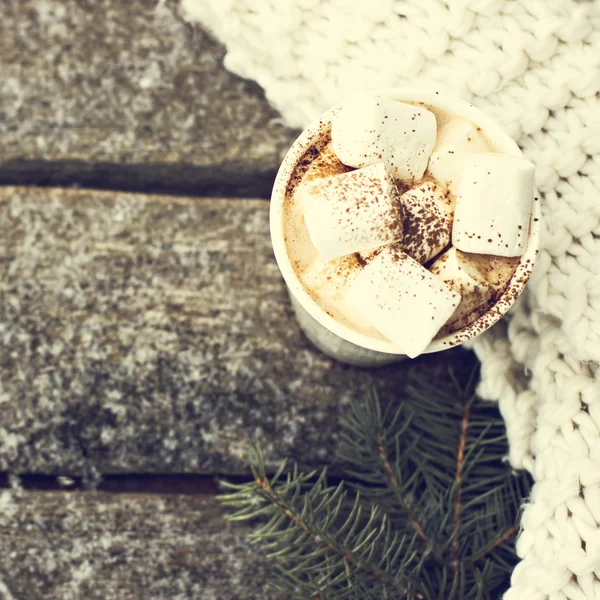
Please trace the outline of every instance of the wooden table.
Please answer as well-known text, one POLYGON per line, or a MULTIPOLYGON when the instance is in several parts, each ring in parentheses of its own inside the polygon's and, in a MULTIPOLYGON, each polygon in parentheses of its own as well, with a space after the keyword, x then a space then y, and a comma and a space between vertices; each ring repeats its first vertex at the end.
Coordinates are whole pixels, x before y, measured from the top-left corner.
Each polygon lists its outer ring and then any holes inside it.
POLYGON ((228 525, 215 498, 221 478, 247 479, 249 471, 239 457, 248 439, 259 439, 272 469, 286 456, 308 467, 328 465, 337 477, 344 469, 335 458, 341 416, 350 402, 375 387, 383 398, 400 395, 407 376, 417 370, 434 379, 451 365, 473 360, 472 355, 459 349, 374 371, 336 364, 315 350, 298 329, 270 248, 267 198, 279 162, 298 132, 286 128, 256 85, 229 74, 222 66, 224 49, 206 32, 181 20, 175 0, 156 6, 154 0, 64 0, 60 2, 5 0, 0 8, 0 484, 0 599, 229 599, 280 598, 264 585, 269 566, 245 539, 254 526, 228 525))

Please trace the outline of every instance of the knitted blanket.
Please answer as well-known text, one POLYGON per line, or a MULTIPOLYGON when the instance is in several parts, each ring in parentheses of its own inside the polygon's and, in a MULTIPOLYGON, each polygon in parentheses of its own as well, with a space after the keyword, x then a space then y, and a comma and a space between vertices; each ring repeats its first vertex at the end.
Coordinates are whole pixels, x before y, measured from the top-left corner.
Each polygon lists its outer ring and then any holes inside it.
POLYGON ((503 322, 471 343, 482 363, 481 396, 499 401, 509 437, 511 465, 530 470, 536 482, 529 502, 524 509, 517 549, 521 561, 515 569, 505 600, 569 599, 578 600, 600 598, 600 295, 600 2, 563 0, 235 0, 182 0, 184 15, 209 27, 227 46, 226 68, 258 82, 289 125, 303 127, 350 90, 430 83, 474 103, 495 118, 516 141, 536 167, 536 182, 543 200, 543 247, 526 293, 503 322))

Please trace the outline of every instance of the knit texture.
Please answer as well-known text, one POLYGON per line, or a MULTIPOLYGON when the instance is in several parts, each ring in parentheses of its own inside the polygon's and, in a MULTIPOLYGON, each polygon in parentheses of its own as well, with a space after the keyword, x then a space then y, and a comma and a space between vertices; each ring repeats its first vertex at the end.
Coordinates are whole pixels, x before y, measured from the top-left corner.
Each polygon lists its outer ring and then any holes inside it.
POLYGON ((522 516, 522 530, 516 546, 521 561, 515 569, 505 600, 573 599, 578 600, 600 598, 600 220, 600 2, 565 0, 372 0, 182 0, 184 15, 209 27, 228 47, 224 66, 239 75, 256 80, 290 126, 303 127, 351 90, 426 83, 468 100, 496 118, 536 166, 536 182, 543 201, 543 245, 527 292, 512 310, 510 316, 471 344, 482 363, 481 396, 498 401, 509 435, 511 465, 530 470, 536 482, 522 516))

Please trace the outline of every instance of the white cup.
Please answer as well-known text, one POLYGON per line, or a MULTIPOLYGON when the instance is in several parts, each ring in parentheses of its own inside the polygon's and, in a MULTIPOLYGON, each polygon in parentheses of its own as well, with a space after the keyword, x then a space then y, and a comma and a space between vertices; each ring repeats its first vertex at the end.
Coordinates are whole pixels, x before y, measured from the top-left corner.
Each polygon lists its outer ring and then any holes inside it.
MULTIPOLYGON (((270 229, 275 258, 286 283, 296 316, 301 327, 311 342, 327 355, 342 362, 362 366, 375 366, 398 362, 407 358, 388 340, 377 339, 359 332, 337 321, 318 305, 303 287, 291 263, 284 238, 283 211, 286 189, 295 167, 306 151, 330 129, 332 109, 323 114, 320 119, 304 130, 287 153, 279 169, 272 192, 270 210, 270 229)), ((433 340, 424 352, 431 353, 455 347, 483 332, 494 324, 508 311, 524 288, 533 268, 539 250, 541 209, 536 191, 527 247, 513 276, 504 293, 493 307, 473 324, 457 332, 433 340)), ((422 102, 475 123, 495 145, 497 151, 520 158, 523 154, 515 142, 488 116, 473 105, 445 93, 411 87, 388 89, 378 94, 397 100, 408 102, 422 102)))

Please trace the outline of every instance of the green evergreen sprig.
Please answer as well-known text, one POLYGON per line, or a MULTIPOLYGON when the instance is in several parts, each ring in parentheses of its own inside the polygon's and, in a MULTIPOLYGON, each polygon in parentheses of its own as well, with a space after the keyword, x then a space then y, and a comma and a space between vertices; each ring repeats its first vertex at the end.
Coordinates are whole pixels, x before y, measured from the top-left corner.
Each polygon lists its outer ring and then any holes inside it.
POLYGON ((220 497, 223 504, 237 510, 229 520, 263 520, 250 541, 261 546, 277 567, 271 586, 296 598, 327 600, 399 599, 430 600, 435 598, 471 600, 499 597, 516 562, 514 543, 518 509, 529 492, 530 482, 526 473, 514 473, 504 460, 507 450, 504 425, 496 407, 477 398, 474 392, 476 370, 462 386, 453 374, 435 384, 415 378, 407 387, 402 399, 384 407, 374 392, 364 402, 352 404, 345 424, 339 457, 348 465, 346 482, 329 486, 325 470, 302 473, 296 465, 284 461, 273 476, 268 476, 263 455, 257 444, 252 446, 248 458, 254 481, 242 484, 226 484, 233 492, 220 497))

